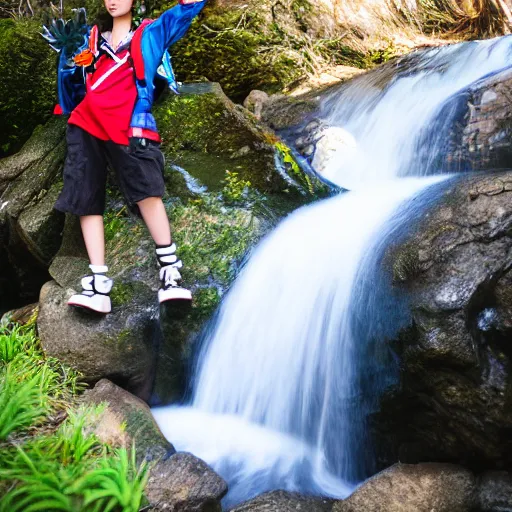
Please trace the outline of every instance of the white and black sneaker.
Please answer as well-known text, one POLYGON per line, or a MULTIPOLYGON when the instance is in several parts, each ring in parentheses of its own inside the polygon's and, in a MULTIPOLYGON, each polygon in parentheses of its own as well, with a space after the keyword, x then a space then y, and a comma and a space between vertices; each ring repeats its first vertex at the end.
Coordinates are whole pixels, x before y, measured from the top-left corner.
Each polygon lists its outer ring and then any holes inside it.
POLYGON ((158 292, 159 303, 170 301, 174 304, 185 305, 190 305, 192 300, 192 294, 189 290, 180 286, 181 276, 179 270, 183 265, 176 255, 176 246, 173 242, 170 246, 156 246, 156 253, 160 268, 160 276, 161 286, 158 292))
POLYGON ((113 280, 105 275, 108 270, 108 266, 88 265, 93 274, 84 277, 81 282, 83 290, 82 293, 74 295, 68 300, 68 305, 88 309, 100 313, 106 314, 111 312, 111 301, 109 294, 113 285, 113 280))

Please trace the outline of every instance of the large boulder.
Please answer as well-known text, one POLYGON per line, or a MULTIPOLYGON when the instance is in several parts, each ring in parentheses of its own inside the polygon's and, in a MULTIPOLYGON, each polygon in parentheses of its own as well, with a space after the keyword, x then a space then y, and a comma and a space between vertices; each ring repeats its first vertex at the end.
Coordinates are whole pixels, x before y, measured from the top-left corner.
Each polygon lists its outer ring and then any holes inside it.
POLYGON ((509 435, 512 424, 512 374, 510 370, 512 354, 510 342, 512 338, 512 243, 510 236, 512 225, 512 171, 449 181, 434 205, 399 246, 391 248, 388 255, 389 268, 393 270, 394 286, 402 297, 407 297, 412 320, 392 345, 400 360, 399 385, 384 398, 377 422, 381 436, 375 445, 392 449, 386 460, 407 462, 430 461, 447 461, 461 463, 476 470, 511 468, 512 442, 509 435))
POLYGON ((397 464, 379 473, 364 483, 349 498, 334 505, 333 512, 467 512, 474 509, 475 501, 475 479, 471 472, 461 467, 448 464, 425 463, 416 465, 397 464))
POLYGON ((60 176, 65 154, 64 134, 66 125, 63 119, 56 118, 35 130, 32 136, 18 153, 0 160, 0 283, 5 283, 0 289, 0 306, 3 298, 7 306, 25 302, 36 298, 43 283, 48 280, 47 268, 51 260, 59 248, 61 233, 64 222, 64 215, 52 208, 60 188, 60 176))
POLYGON ((42 346, 45 354, 56 358, 81 372, 85 381, 92 384, 103 378, 107 378, 147 400, 150 396, 152 380, 160 334, 156 313, 156 296, 141 283, 137 283, 129 301, 118 305, 116 314, 103 316, 89 314, 68 306, 66 301, 75 291, 60 286, 53 280, 42 286, 39 302, 40 306, 37 324, 42 346))
POLYGON ((273 132, 258 123, 256 117, 240 106, 233 103, 224 93, 219 84, 206 82, 181 86, 181 95, 172 97, 155 109, 155 116, 164 138, 164 151, 176 164, 184 168, 210 188, 217 189, 227 179, 227 173, 236 173, 239 180, 249 182, 252 188, 264 194, 285 194, 291 196, 311 195, 316 196, 326 193, 325 187, 315 176, 307 175, 296 166, 287 165, 289 159, 285 147, 273 132))

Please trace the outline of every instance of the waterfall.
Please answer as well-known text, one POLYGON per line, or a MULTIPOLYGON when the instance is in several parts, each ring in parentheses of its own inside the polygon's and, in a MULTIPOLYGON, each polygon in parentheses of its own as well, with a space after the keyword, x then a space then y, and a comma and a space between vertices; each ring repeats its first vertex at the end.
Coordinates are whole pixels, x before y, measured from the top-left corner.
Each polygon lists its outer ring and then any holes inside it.
POLYGON ((323 102, 320 115, 327 125, 341 127, 356 140, 355 147, 348 151, 341 149, 340 154, 332 157, 324 175, 327 179, 349 190, 398 177, 411 176, 422 176, 443 171, 435 166, 436 158, 443 149, 442 140, 434 139, 437 146, 425 144, 425 130, 434 129, 439 133, 446 133, 446 126, 451 127, 454 121, 448 116, 438 117, 440 110, 448 99, 471 84, 482 78, 511 66, 512 37, 506 37, 477 42, 470 42, 436 48, 407 56, 393 68, 387 65, 350 82, 334 93, 323 102))
MULTIPOLYGON (((179 450, 188 450, 206 461, 227 480, 231 489, 224 505, 229 506, 267 490, 280 489, 337 497, 347 496, 360 481, 374 471, 371 442, 365 430, 368 415, 378 410, 379 395, 396 380, 397 365, 386 342, 408 323, 407 298, 397 293, 383 263, 388 242, 401 239, 442 194, 446 175, 426 176, 425 162, 415 156, 426 152, 419 145, 427 128, 436 122, 436 114, 450 96, 482 77, 506 66, 511 40, 504 38, 493 41, 469 43, 424 52, 410 65, 383 81, 383 73, 369 74, 326 99, 321 112, 325 120, 350 132, 356 141, 356 151, 338 155, 329 171, 328 179, 355 190, 300 209, 289 216, 259 244, 232 287, 205 336, 194 379, 192 400, 188 407, 165 407, 152 410, 162 431, 179 450)), ((430 152, 441 151, 431 146, 430 152)))

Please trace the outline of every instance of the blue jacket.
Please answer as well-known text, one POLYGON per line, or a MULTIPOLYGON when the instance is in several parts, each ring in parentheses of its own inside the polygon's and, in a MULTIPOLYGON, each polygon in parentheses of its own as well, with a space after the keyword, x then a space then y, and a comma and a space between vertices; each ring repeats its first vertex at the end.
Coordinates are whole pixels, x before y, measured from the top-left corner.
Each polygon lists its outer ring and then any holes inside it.
MULTIPOLYGON (((177 92, 176 85, 167 49, 185 35, 194 18, 206 4, 206 0, 201 0, 194 3, 184 4, 185 0, 180 0, 179 4, 166 11, 155 21, 145 20, 135 32, 130 43, 130 53, 133 60, 136 80, 137 96, 130 125, 129 137, 134 129, 139 128, 148 132, 157 132, 156 123, 151 111, 153 102, 155 87, 154 81, 158 73, 162 78, 166 78, 171 89, 177 92)), ((97 44, 97 28, 86 27, 83 43, 73 55, 66 53, 65 48, 59 49, 60 53, 58 68, 58 84, 59 104, 63 113, 67 114, 71 112, 83 98, 85 94, 85 69, 76 65, 72 58, 90 47, 94 55, 98 55, 97 44)), ((44 36, 50 42, 48 37, 44 36)))

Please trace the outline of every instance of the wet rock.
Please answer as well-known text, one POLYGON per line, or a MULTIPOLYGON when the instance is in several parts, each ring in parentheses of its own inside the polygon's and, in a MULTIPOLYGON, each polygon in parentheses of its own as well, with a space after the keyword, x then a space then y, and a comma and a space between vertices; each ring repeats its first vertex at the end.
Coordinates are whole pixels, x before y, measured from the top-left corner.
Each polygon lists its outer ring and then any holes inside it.
POLYGON ((409 462, 442 460, 461 464, 477 471, 484 469, 506 469, 512 465, 512 441, 509 435, 512 424, 511 392, 512 386, 511 361, 512 317, 512 243, 510 237, 512 226, 512 171, 454 181, 446 185, 444 193, 418 226, 414 227, 403 244, 390 250, 390 264, 398 293, 407 298, 411 313, 410 324, 392 345, 400 360, 400 381, 397 387, 385 396, 382 406, 376 446, 391 446, 391 452, 385 460, 409 462))
POLYGON ((236 172, 239 179, 249 181, 252 188, 266 194, 311 194, 309 187, 302 182, 295 173, 288 173, 294 179, 295 185, 290 189, 290 180, 276 172, 276 159, 280 154, 276 146, 278 139, 274 133, 257 122, 257 119, 242 107, 231 102, 217 83, 204 82, 184 85, 180 88, 181 95, 171 97, 155 108, 155 116, 164 141, 163 149, 168 158, 210 187, 221 184, 226 177, 226 171, 236 172))
POLYGON ((477 503, 479 512, 502 512, 512 510, 512 475, 504 471, 491 471, 479 476, 478 481, 478 486, 477 503))
POLYGON ((223 479, 219 476, 203 461, 188 453, 177 453, 171 443, 166 440, 156 423, 148 406, 141 400, 106 379, 101 379, 93 389, 85 392, 83 399, 84 404, 104 405, 91 431, 103 442, 115 447, 124 447, 129 449, 134 445, 138 464, 145 460, 151 462, 148 482, 145 492, 154 510, 158 511, 221 512, 220 499, 227 493, 227 486, 223 479))
POLYGON ((155 421, 147 404, 138 398, 106 379, 103 379, 96 383, 94 389, 84 392, 83 403, 88 404, 104 404, 104 408, 94 423, 92 431, 102 442, 115 447, 123 447, 129 450, 134 445, 139 464, 142 460, 155 461, 166 458, 175 453, 174 447, 166 440, 155 421))
POLYGON ((442 512, 467 512, 473 509, 475 501, 475 479, 471 473, 463 468, 453 465, 445 464, 426 463, 417 465, 397 464, 379 473, 362 484, 349 498, 334 505, 333 512, 442 512))
POLYGON ((48 279, 47 266, 59 247, 64 217, 61 213, 53 210, 53 203, 60 189, 59 178, 65 152, 64 135, 65 121, 61 119, 53 119, 43 127, 37 128, 32 136, 19 152, 12 156, 0 160, 0 254, 0 275, 1 290, 6 292, 5 304, 34 300, 38 295, 40 288, 48 279))
POLYGON ((227 483, 218 475, 203 461, 188 453, 177 453, 168 459, 157 464, 152 471, 145 490, 145 494, 156 511, 208 512, 222 512, 220 501, 227 491, 227 483))
POLYGON ((271 128, 275 130, 284 130, 301 124, 319 108, 319 97, 295 97, 281 94, 277 94, 271 96, 267 102, 263 105, 262 114, 262 121, 271 128))
POLYGON ((258 120, 260 120, 262 115, 263 108, 265 103, 268 102, 269 98, 268 94, 263 91, 261 91, 254 89, 256 90, 251 91, 244 101, 243 106, 248 110, 253 113, 258 120))
POLYGON ((331 512, 335 500, 304 496, 297 493, 293 493, 284 491, 271 491, 239 505, 232 509, 231 512, 325 512, 331 512))
POLYGON ((107 378, 138 396, 147 400, 150 394, 160 331, 156 318, 156 299, 152 292, 142 283, 138 283, 137 290, 131 300, 114 308, 110 315, 95 315, 67 305, 67 300, 76 291, 62 288, 53 280, 44 285, 41 291, 39 304, 40 308, 37 324, 42 346, 46 355, 53 356, 81 372, 85 381, 92 384, 103 378, 107 378))
POLYGON ((479 170, 505 168, 512 166, 512 106, 510 102, 510 96, 512 92, 512 74, 510 69, 493 76, 485 78, 450 100, 450 105, 460 104, 458 116, 459 121, 450 134, 447 145, 450 151, 448 164, 450 168, 461 169, 479 170))

